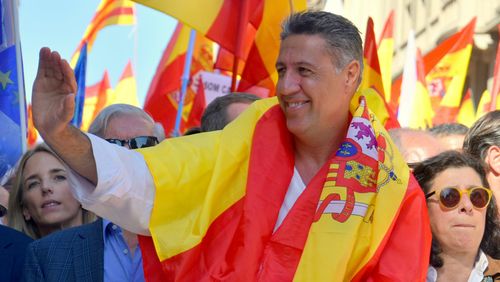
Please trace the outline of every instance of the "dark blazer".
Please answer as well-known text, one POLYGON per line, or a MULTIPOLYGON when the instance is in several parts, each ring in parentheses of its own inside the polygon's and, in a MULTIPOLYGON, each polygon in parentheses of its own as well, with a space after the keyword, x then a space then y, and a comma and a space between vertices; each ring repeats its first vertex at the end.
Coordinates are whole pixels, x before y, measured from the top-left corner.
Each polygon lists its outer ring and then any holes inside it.
POLYGON ((26 249, 29 243, 30 243, 34 240, 23 233, 0 224, 0 281, 18 281, 20 280, 25 258, 26 249))
POLYGON ((92 223, 67 229, 53 233, 39 240, 35 241, 28 246, 24 271, 24 281, 103 281, 103 255, 104 249, 102 220, 100 219, 92 223))

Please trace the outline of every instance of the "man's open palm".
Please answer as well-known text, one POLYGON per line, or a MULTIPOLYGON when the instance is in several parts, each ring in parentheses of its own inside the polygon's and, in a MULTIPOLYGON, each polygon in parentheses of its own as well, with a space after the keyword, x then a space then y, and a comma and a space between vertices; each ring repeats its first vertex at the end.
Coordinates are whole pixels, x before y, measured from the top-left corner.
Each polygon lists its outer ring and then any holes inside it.
POLYGON ((48 48, 45 47, 40 50, 38 71, 33 86, 32 103, 33 109, 33 117, 35 126, 39 131, 42 136, 47 135, 56 134, 65 128, 72 119, 75 105, 74 96, 76 92, 77 86, 73 71, 66 60, 62 60, 60 56, 57 52, 53 52, 48 48))

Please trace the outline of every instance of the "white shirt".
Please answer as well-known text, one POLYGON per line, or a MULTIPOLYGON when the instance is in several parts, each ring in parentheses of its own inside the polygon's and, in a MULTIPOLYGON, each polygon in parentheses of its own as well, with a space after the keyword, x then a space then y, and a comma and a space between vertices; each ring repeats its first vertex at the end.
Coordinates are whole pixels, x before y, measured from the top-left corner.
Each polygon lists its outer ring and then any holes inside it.
MULTIPOLYGON (((115 145, 91 134, 87 134, 91 141, 98 177, 98 182, 96 187, 86 179, 79 175, 68 167, 70 183, 76 199, 81 202, 83 207, 101 216, 134 233, 145 235, 150 235, 148 228, 155 195, 155 190, 153 178, 142 155, 138 152, 115 145)), ((294 204, 306 187, 295 167, 294 173, 283 203, 280 210, 274 231, 280 226, 294 204)))
MULTIPOLYGON (((482 250, 480 250, 479 253, 479 259, 474 265, 469 277, 468 282, 481 282, 484 277, 484 273, 486 269, 488 266, 488 261, 486 256, 482 250)), ((426 281, 429 282, 433 282, 437 281, 437 271, 434 267, 430 266, 429 265, 426 281)))

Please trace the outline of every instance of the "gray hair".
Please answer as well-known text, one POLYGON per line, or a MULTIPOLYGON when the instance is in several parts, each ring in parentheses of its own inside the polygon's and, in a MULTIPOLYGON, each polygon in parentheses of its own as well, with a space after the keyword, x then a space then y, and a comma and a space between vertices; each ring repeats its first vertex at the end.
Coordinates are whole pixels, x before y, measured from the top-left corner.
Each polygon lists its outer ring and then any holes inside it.
POLYGON ((440 124, 428 129, 429 132, 436 136, 441 137, 453 135, 464 135, 468 132, 468 127, 462 124, 458 123, 443 123, 445 124, 440 124))
POLYGON ((88 132, 97 136, 104 138, 105 133, 109 122, 112 117, 126 115, 135 115, 143 118, 146 120, 151 122, 151 124, 155 124, 153 118, 143 110, 135 106, 127 104, 112 104, 101 111, 94 120, 89 127, 88 132))
POLYGON ((227 114, 227 108, 232 104, 237 103, 241 103, 250 104, 261 98, 253 94, 245 93, 230 93, 223 96, 218 97, 211 102, 206 108, 202 116, 201 121, 201 131, 204 132, 219 130, 223 129, 229 122, 227 114))
POLYGON ((475 122, 469 130, 466 135, 464 141, 463 150, 479 158, 483 161, 485 161, 487 150, 492 146, 500 146, 500 110, 496 110, 488 113, 475 122))
POLYGON ((360 36, 360 32, 354 24, 342 16, 322 11, 306 11, 292 14, 282 25, 282 32, 280 36, 283 42, 288 36, 305 34, 308 35, 319 35, 326 40, 328 47, 330 53, 337 72, 339 72, 353 60, 359 61, 360 67, 360 75, 359 82, 361 82, 361 75, 363 72, 363 49, 362 40, 360 36))

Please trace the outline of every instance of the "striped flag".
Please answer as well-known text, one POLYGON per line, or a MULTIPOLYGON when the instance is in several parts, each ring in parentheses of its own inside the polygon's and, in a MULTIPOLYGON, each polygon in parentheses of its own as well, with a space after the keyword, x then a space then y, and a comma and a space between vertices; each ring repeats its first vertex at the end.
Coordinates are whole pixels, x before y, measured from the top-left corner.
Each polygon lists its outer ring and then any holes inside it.
POLYGON ((201 125, 201 118, 205 109, 207 107, 203 81, 201 76, 199 76, 197 87, 197 91, 193 101, 192 107, 186 124, 186 129, 189 129, 195 127, 200 127, 201 125))
POLYGON ((111 88, 107 71, 105 71, 102 78, 99 82, 94 85, 86 87, 86 94, 83 113, 81 130, 87 131, 91 123, 102 109, 107 106, 109 102, 113 98, 112 94, 113 90, 111 88))
POLYGON ((385 100, 388 104, 391 99, 392 68, 393 55, 394 49, 394 39, 393 35, 394 23, 394 10, 391 11, 384 25, 379 42, 377 50, 380 64, 380 68, 385 96, 385 100))
MULTIPOLYGON (((454 122, 462 99, 462 93, 470 57, 472 48, 472 44, 476 18, 474 18, 462 29, 441 43, 424 57, 424 64, 427 83, 432 102, 433 110, 436 114, 433 120, 434 125, 447 122, 454 122)), ((400 91, 402 81, 400 76, 393 84, 392 91, 391 108, 398 106, 400 91)))
MULTIPOLYGON (((144 105, 144 109, 152 116, 154 120, 161 123, 165 130, 166 135, 170 136, 174 128, 178 104, 180 97, 181 81, 191 29, 179 22, 165 50, 149 88, 144 105)), ((212 53, 212 42, 208 40, 200 34, 197 33, 193 55, 193 59, 191 67, 191 81, 196 80, 201 71, 212 71, 213 64, 212 53)), ((185 126, 196 91, 192 83, 188 88, 185 98, 180 129, 181 134, 186 130, 185 126)))
POLYGON ((403 72, 403 78, 398 115, 398 120, 402 127, 417 128, 425 129, 432 127, 432 118, 434 114, 432 108, 430 98, 427 90, 424 71, 423 61, 419 49, 416 49, 414 32, 411 30, 408 37, 406 52, 406 60, 403 72))
POLYGON ((116 86, 114 91, 114 95, 113 99, 111 103, 113 104, 117 103, 128 104, 135 106, 139 106, 137 94, 137 90, 136 81, 133 71, 131 62, 129 61, 126 66, 121 76, 119 81, 116 86))
POLYGON ((133 0, 136 2, 168 14, 194 29, 209 39, 215 42, 240 58, 244 58, 248 51, 244 49, 243 40, 245 36, 242 31, 246 30, 249 23, 255 28, 259 27, 262 16, 263 4, 263 0, 210 0, 163 1, 153 0, 133 0))
POLYGON ((279 50, 280 44, 281 22, 292 13, 305 10, 307 8, 305 0, 281 1, 265 0, 261 24, 257 32, 249 54, 246 61, 251 63, 246 64, 245 68, 242 73, 240 82, 237 91, 240 92, 247 92, 255 94, 262 97, 274 96, 277 79, 277 74, 275 65, 279 50))
MULTIPOLYGON (((497 97, 500 95, 500 39, 497 48, 495 66, 493 79, 492 96, 491 101, 488 106, 489 106, 489 111, 499 110, 500 108, 500 98, 497 97)), ((498 33, 500 37, 500 23, 498 26, 498 33)))
POLYGON ((361 83, 353 99, 354 101, 358 100, 360 95, 365 96, 371 109, 384 126, 387 128, 399 127, 399 124, 392 110, 390 109, 385 101, 384 87, 382 81, 379 61, 378 57, 374 31, 374 25, 371 16, 368 20, 364 45, 364 49, 363 60, 364 66, 361 83))
POLYGON ((107 26, 114 25, 132 25, 136 23, 134 3, 129 0, 102 0, 97 9, 93 18, 87 28, 82 39, 74 53, 71 59, 71 66, 75 66, 83 45, 87 42, 87 52, 90 52, 99 31, 107 26))
POLYGON ((476 114, 474 109, 474 105, 472 99, 471 89, 469 88, 466 93, 460 107, 460 109, 457 116, 457 123, 459 123, 468 126, 466 127, 471 127, 476 120, 476 114))

